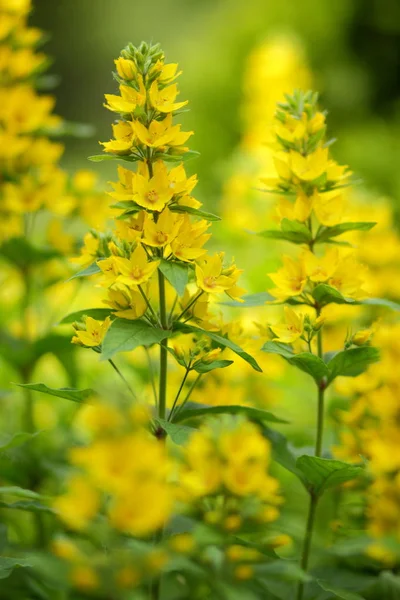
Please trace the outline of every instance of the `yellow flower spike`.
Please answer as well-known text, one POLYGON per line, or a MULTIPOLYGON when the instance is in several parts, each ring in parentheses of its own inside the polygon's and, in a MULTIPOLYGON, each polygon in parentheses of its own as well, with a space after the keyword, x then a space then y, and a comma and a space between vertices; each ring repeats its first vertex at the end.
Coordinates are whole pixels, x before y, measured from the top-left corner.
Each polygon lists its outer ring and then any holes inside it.
POLYGON ((186 142, 193 133, 194 132, 180 132, 181 124, 172 126, 172 115, 171 113, 162 121, 153 120, 147 128, 138 120, 132 122, 132 128, 141 143, 149 147, 158 148, 164 146, 181 146, 186 142))
POLYGON ((108 182, 113 186, 114 191, 108 193, 111 197, 117 200, 133 200, 134 194, 133 187, 136 181, 137 174, 134 172, 119 165, 117 169, 118 170, 119 182, 108 182))
POLYGON ((307 276, 303 260, 296 260, 288 256, 283 256, 283 260, 284 266, 275 273, 269 273, 268 275, 273 282, 277 287, 271 290, 269 290, 272 295, 279 299, 285 299, 294 296, 300 295, 303 291, 307 282, 307 276))
POLYGON ((183 217, 173 213, 166 207, 155 222, 153 215, 146 214, 143 231, 143 243, 149 246, 162 248, 171 243, 176 237, 183 221, 183 217))
POLYGON ((146 252, 141 244, 138 244, 129 259, 117 257, 120 274, 116 282, 122 283, 130 287, 136 287, 148 281, 159 266, 160 261, 153 261, 149 262, 146 252))
POLYGON ((162 113, 168 113, 173 112, 187 105, 188 101, 179 102, 175 102, 178 92, 177 85, 173 84, 162 89, 159 89, 157 81, 154 81, 151 85, 149 92, 150 101, 153 107, 162 113))
POLYGON ((191 262, 202 258, 207 252, 207 250, 203 249, 203 245, 207 242, 211 235, 205 233, 209 227, 209 223, 204 220, 199 221, 195 223, 191 222, 189 215, 185 214, 183 217, 181 225, 176 237, 171 243, 171 251, 176 258, 185 262, 191 262))
POLYGON ((324 148, 318 147, 316 151, 311 154, 304 156, 299 153, 294 151, 290 151, 289 156, 289 161, 291 172, 302 181, 310 182, 317 179, 327 172, 328 162, 328 148, 324 148))
POLYGON ((154 172, 153 177, 146 176, 139 173, 136 174, 134 200, 141 206, 152 211, 161 212, 165 207, 168 202, 172 199, 173 193, 169 185, 167 170, 164 164, 159 160, 154 166, 154 172))
POLYGON ((332 248, 327 250, 324 256, 319 257, 309 251, 305 251, 302 257, 304 264, 307 277, 313 282, 325 282, 334 274, 339 262, 339 254, 337 248, 332 248))
POLYGON ((131 60, 121 57, 120 57, 114 61, 116 66, 117 72, 120 78, 127 81, 131 81, 136 78, 137 73, 137 69, 135 63, 131 60))
POLYGON ((125 290, 109 289, 108 292, 108 298, 103 302, 112 308, 115 316, 126 319, 133 320, 137 319, 144 315, 147 309, 147 304, 140 292, 132 289, 125 290))
POLYGON ((284 310, 286 323, 279 325, 270 325, 270 328, 276 336, 273 340, 274 341, 291 344, 302 336, 304 327, 304 314, 297 314, 293 309, 288 306, 284 306, 284 310))
POLYGON ((72 339, 72 343, 73 343, 87 347, 95 347, 101 345, 107 331, 111 324, 110 316, 103 321, 98 321, 88 316, 85 321, 86 331, 77 330, 74 337, 72 339))
POLYGON ((132 146, 134 142, 134 132, 133 127, 131 122, 119 121, 118 123, 112 125, 113 133, 115 139, 108 142, 100 142, 106 152, 114 154, 129 154, 132 146))

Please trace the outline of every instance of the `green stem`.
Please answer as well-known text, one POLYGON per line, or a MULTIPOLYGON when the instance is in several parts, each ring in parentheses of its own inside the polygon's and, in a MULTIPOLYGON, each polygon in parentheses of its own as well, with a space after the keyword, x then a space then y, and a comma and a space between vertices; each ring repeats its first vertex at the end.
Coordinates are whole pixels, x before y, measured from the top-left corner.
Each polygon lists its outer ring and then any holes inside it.
POLYGON ((189 389, 187 394, 182 403, 180 404, 175 413, 175 416, 181 411, 190 398, 191 395, 197 385, 199 381, 202 376, 202 373, 199 373, 189 389))
MULTIPOLYGON (((158 415, 161 419, 165 419, 166 409, 166 399, 167 377, 168 342, 166 338, 160 342, 160 364, 158 406, 158 415)), ((167 320, 165 284, 165 279, 163 274, 158 270, 160 316, 162 329, 168 329, 167 320)))
POLYGON ((109 362, 110 364, 125 384, 127 388, 132 395, 135 400, 136 398, 136 396, 130 385, 122 373, 119 369, 111 359, 109 359, 109 362))
POLYGON ((191 370, 190 365, 190 363, 187 368, 178 390, 169 415, 169 419, 171 422, 173 415, 174 411, 179 399, 181 393, 186 382, 188 376, 191 370))
POLYGON ((159 324, 159 321, 157 315, 154 310, 147 296, 140 285, 138 285, 139 292, 140 292, 142 296, 145 301, 148 308, 158 324, 159 324))
MULTIPOLYGON (((304 572, 307 573, 311 548, 317 506, 318 500, 318 496, 310 489, 310 501, 305 534, 300 564, 304 572)), ((324 403, 325 383, 323 380, 318 386, 317 430, 315 446, 315 456, 320 458, 322 450, 324 423, 324 403)), ((323 359, 322 328, 317 332, 317 349, 318 357, 323 359)), ((304 590, 304 582, 299 582, 297 593, 297 600, 303 600, 304 590)), ((317 309, 317 317, 321 314, 317 309)))
POLYGON ((153 365, 151 358, 150 353, 147 347, 145 345, 144 348, 147 358, 149 370, 150 380, 153 392, 154 397, 155 407, 157 408, 158 404, 158 400, 156 387, 155 380, 153 365))
POLYGON ((201 290, 198 295, 193 298, 192 300, 186 307, 179 315, 176 320, 179 321, 193 305, 194 305, 204 292, 201 290))

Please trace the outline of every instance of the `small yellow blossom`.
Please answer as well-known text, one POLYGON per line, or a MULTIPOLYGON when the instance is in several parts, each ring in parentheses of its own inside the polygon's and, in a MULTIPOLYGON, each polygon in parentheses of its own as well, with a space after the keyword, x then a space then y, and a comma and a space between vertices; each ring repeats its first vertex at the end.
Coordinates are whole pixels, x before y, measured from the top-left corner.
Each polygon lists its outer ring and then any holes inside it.
POLYGON ((76 330, 75 335, 72 339, 73 343, 87 347, 97 347, 101 344, 111 324, 110 316, 103 321, 98 321, 88 316, 85 320, 85 324, 86 330, 76 330))
POLYGON ((117 257, 118 267, 120 274, 117 280, 119 283, 123 283, 129 287, 135 287, 148 281, 159 266, 160 261, 149 261, 146 252, 141 244, 138 244, 129 259, 125 258, 117 257))
POLYGON ((304 314, 297 314, 293 309, 288 306, 284 306, 284 308, 286 323, 279 325, 270 325, 270 328, 275 335, 274 341, 291 344, 292 343, 301 337, 303 333, 304 323, 304 314))

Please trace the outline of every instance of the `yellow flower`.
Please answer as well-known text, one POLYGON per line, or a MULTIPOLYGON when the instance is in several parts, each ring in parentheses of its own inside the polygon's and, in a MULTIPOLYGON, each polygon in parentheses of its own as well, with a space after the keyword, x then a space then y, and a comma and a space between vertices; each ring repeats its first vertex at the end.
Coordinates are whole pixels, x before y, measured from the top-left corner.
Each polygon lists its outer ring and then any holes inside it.
POLYGON ((98 261, 97 260, 97 264, 101 270, 104 275, 104 279, 101 283, 102 286, 108 287, 115 283, 116 280, 120 273, 119 272, 117 258, 116 256, 110 256, 109 258, 98 261))
POLYGON ((303 291, 307 282, 307 277, 305 269, 304 262, 300 260, 295 260, 288 256, 283 256, 283 260, 284 266, 275 273, 269 273, 268 275, 277 287, 271 290, 270 293, 277 298, 282 300, 290 297, 300 295, 303 291))
POLYGON ((99 142, 103 146, 105 151, 114 154, 129 154, 133 143, 134 133, 132 123, 124 121, 119 121, 118 123, 112 124, 113 134, 115 139, 108 142, 99 142))
POLYGON ((159 160, 154 166, 154 175, 150 179, 148 175, 144 175, 137 173, 135 181, 135 190, 134 199, 140 206, 160 213, 171 199, 174 194, 169 185, 168 175, 164 164, 159 160))
POLYGON ((105 95, 106 103, 103 105, 110 111, 124 114, 134 112, 137 106, 143 106, 145 99, 145 90, 141 88, 139 92, 130 86, 122 85, 119 87, 121 96, 107 94, 105 95))
POLYGON ((151 85, 149 92, 149 96, 152 106, 162 113, 169 113, 177 110, 186 105, 189 101, 179 102, 175 102, 178 92, 176 83, 159 90, 157 81, 154 81, 151 85))
POLYGON ((316 151, 306 156, 304 156, 297 152, 290 151, 289 156, 289 160, 290 168, 293 174, 303 181, 313 181, 317 179, 327 171, 328 161, 328 148, 323 148, 319 147, 316 151))
POLYGON ((129 287, 135 287, 148 281, 159 266, 160 261, 148 261, 147 255, 142 245, 138 244, 129 259, 117 257, 118 267, 121 274, 116 281, 123 283, 129 287))
POLYGON ((73 529, 80 530, 85 528, 96 514, 99 507, 99 497, 97 492, 94 488, 83 475, 77 475, 69 479, 66 493, 56 498, 53 502, 53 507, 60 517, 67 525, 73 529))
POLYGON ((114 61, 116 66, 117 72, 120 78, 129 81, 135 79, 137 73, 137 69, 135 63, 131 60, 121 57, 120 57, 114 61))
POLYGON ((351 339, 352 344, 356 345, 357 346, 361 346, 367 344, 371 339, 374 332, 373 328, 368 329, 360 330, 353 335, 351 339))
POLYGON ((98 321, 88 316, 85 321, 86 330, 76 330, 75 335, 72 339, 72 343, 78 344, 87 347, 95 347, 101 345, 101 344, 111 324, 110 316, 103 321, 98 321))
POLYGON ((318 193, 316 190, 313 195, 313 209, 316 217, 321 224, 328 227, 341 223, 345 204, 344 197, 342 190, 333 190, 328 192, 318 193))
POLYGON ((79 257, 71 258, 70 261, 79 265, 84 268, 92 264, 98 257, 98 251, 100 243, 98 238, 93 236, 91 233, 87 233, 84 238, 84 245, 81 250, 81 254, 79 257))
POLYGON ((332 248, 327 250, 324 256, 318 257, 310 251, 305 251, 302 257, 304 262, 305 269, 307 277, 313 282, 325 282, 332 276, 336 269, 339 261, 339 256, 336 248, 332 248))
POLYGON ((219 253, 207 258, 200 263, 196 265, 196 281, 199 288, 207 293, 222 293, 230 289, 235 283, 233 278, 223 274, 223 254, 219 253))
POLYGON ((140 293, 141 292, 130 289, 122 291, 123 290, 108 289, 108 299, 103 302, 110 306, 116 316, 122 318, 133 320, 140 318, 146 312, 147 306, 146 301, 140 293))
POLYGON ((312 212, 313 204, 313 198, 306 195, 300 191, 294 202, 284 196, 280 197, 277 209, 278 215, 281 219, 286 218, 290 220, 296 220, 303 222, 307 220, 312 212))
POLYGON ((209 226, 208 221, 202 220, 192 223, 189 216, 185 213, 181 226, 175 239, 171 243, 171 249, 174 256, 180 260, 187 262, 189 262, 197 260, 205 255, 207 251, 201 247, 208 241, 212 234, 205 234, 209 226))
POLYGON ((162 121, 153 120, 147 128, 138 120, 132 122, 132 128, 139 140, 145 145, 149 147, 158 148, 164 146, 181 146, 186 142, 193 133, 194 132, 180 132, 181 124, 172 126, 172 115, 171 113, 162 121))
POLYGON ((278 325, 270 325, 270 328, 277 337, 273 338, 274 341, 291 344, 292 343, 301 337, 303 333, 304 323, 304 314, 298 314, 288 306, 284 306, 285 317, 286 323, 278 325))
POLYGON ((172 168, 168 174, 169 183, 170 187, 174 194, 190 194, 193 189, 197 183, 197 176, 195 175, 187 178, 185 170, 183 164, 181 164, 176 167, 172 168))
POLYGON ((134 242, 141 238, 143 230, 145 214, 145 211, 141 211, 127 219, 121 220, 117 220, 115 230, 116 234, 119 239, 131 242, 134 242))
POLYGON ((162 248, 173 241, 176 237, 183 220, 181 216, 173 213, 166 207, 155 222, 153 216, 147 214, 144 224, 143 233, 143 243, 149 246, 162 248))
POLYGON ((367 292, 364 288, 366 276, 366 271, 364 266, 359 264, 353 255, 348 255, 339 261, 335 270, 327 283, 341 292, 343 296, 358 299, 367 296, 367 292))

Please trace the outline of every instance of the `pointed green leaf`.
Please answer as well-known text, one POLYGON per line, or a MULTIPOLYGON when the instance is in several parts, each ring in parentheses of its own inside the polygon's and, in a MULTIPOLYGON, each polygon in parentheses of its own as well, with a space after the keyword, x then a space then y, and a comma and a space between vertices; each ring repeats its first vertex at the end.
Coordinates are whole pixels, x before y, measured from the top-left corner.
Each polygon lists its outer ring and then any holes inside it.
POLYGON ((296 466, 304 475, 310 488, 317 495, 321 495, 326 489, 337 486, 341 484, 354 479, 361 475, 363 471, 363 467, 332 459, 327 459, 313 456, 303 455, 298 458, 296 462, 296 466))
POLYGON ((301 244, 310 242, 312 239, 312 235, 307 226, 300 222, 295 220, 291 220, 284 218, 281 222, 281 230, 268 230, 260 232, 258 235, 265 238, 285 240, 294 243, 301 244))
POLYGON ((217 215, 188 206, 175 204, 169 207, 172 212, 181 213, 187 213, 202 218, 211 222, 214 221, 218 221, 222 219, 217 215))
POLYGON ((102 356, 101 360, 108 360, 113 357, 116 353, 131 351, 140 346, 150 346, 159 342, 171 336, 172 331, 159 328, 141 320, 132 321, 124 319, 116 318, 113 322, 107 332, 102 344, 102 356))
POLYGON ((13 570, 19 568, 28 568, 33 566, 27 559, 2 556, 0 558, 0 579, 4 579, 10 576, 13 570))
POLYGON ((365 598, 354 592, 344 590, 332 585, 328 582, 320 579, 316 579, 317 583, 324 591, 330 592, 334 594, 336 598, 339 598, 343 600, 365 600, 365 598))
POLYGON ((257 371, 262 372, 262 370, 255 359, 236 344, 230 340, 213 332, 207 331, 191 325, 180 323, 176 323, 174 327, 176 331, 180 331, 184 333, 192 333, 209 337, 212 340, 220 347, 224 347, 228 348, 247 362, 257 371))
POLYGON ((330 227, 323 228, 320 233, 316 236, 315 241, 317 243, 324 243, 328 241, 332 238, 340 235, 347 232, 359 230, 360 231, 368 231, 373 228, 376 224, 376 222, 346 222, 330 227))
POLYGON ((357 302, 350 298, 346 298, 335 288, 327 284, 320 283, 313 289, 312 295, 320 307, 322 307, 330 303, 343 304, 357 304, 357 302))
POLYGON ((183 296, 185 291, 186 286, 188 282, 189 270, 189 265, 172 261, 168 261, 163 259, 158 267, 168 281, 176 291, 179 296, 183 296))
POLYGON ((112 314, 110 309, 104 308, 91 308, 82 310, 71 313, 62 319, 59 323, 61 325, 74 323, 76 321, 82 321, 84 316, 88 316, 96 320, 103 321, 112 314))
POLYGON ((312 353, 306 352, 295 354, 290 346, 282 343, 269 341, 261 349, 266 352, 278 354, 284 358, 287 362, 313 377, 317 384, 325 377, 329 377, 329 371, 327 366, 322 359, 312 353))
POLYGON ((92 264, 87 267, 83 269, 82 269, 71 276, 67 281, 70 281, 76 278, 79 278, 93 275, 98 273, 102 271, 96 262, 93 262, 92 264))
POLYGON ((329 374, 328 381, 329 383, 338 376, 355 377, 362 373, 372 364, 379 361, 380 356, 378 348, 368 346, 353 348, 336 353, 328 363, 329 374))
POLYGON ((4 452, 24 444, 29 441, 38 436, 41 432, 28 433, 30 432, 18 432, 14 434, 7 436, 2 436, 0 439, 0 452, 4 452))
POLYGON ((271 412, 251 407, 238 405, 227 405, 209 406, 193 403, 188 403, 182 410, 178 412, 173 420, 175 423, 194 418, 211 416, 225 414, 241 414, 245 416, 249 419, 262 422, 288 423, 287 421, 277 417, 271 412))
POLYGON ((0 489, 0 495, 11 495, 17 497, 34 500, 39 500, 42 496, 36 492, 16 486, 2 486, 0 489))
POLYGON ((192 369, 198 373, 207 373, 216 369, 226 368, 234 362, 230 360, 215 360, 215 361, 204 363, 206 362, 199 361, 193 365, 192 369))
POLYGON ((91 389, 81 389, 65 388, 53 389, 42 383, 31 383, 29 384, 15 384, 20 387, 44 393, 45 394, 53 396, 70 400, 79 403, 83 403, 87 401, 91 397, 97 393, 91 389))
POLYGON ((264 425, 262 428, 263 435, 271 442, 272 448, 272 456, 274 460, 287 470, 297 476, 304 485, 306 485, 306 479, 304 474, 296 465, 296 458, 286 437, 281 433, 264 425))
POLYGON ((136 157, 127 155, 117 155, 103 154, 101 155, 93 155, 88 157, 89 160, 93 162, 111 161, 120 160, 133 163, 138 161, 140 157, 136 157))
POLYGON ((178 425, 175 423, 156 417, 155 421, 165 432, 171 439, 175 444, 179 445, 183 445, 187 442, 191 435, 195 430, 194 428, 184 425, 178 425))
POLYGON ((238 301, 233 301, 221 302, 221 304, 228 306, 243 308, 264 306, 267 302, 275 300, 273 296, 267 292, 262 292, 253 294, 245 295, 241 298, 242 302, 238 301))
POLYGON ((28 500, 13 502, 11 503, 0 500, 0 508, 2 508, 14 510, 18 510, 30 512, 44 512, 53 513, 52 508, 35 500, 28 500))

